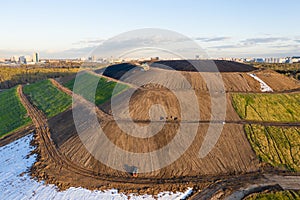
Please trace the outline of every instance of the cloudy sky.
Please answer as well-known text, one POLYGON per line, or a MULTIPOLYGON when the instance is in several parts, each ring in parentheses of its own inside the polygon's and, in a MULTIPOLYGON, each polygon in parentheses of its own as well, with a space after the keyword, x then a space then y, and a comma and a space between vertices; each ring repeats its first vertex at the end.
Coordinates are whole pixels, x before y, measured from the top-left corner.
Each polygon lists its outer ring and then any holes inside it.
MULTIPOLYGON (((295 0, 278 1, 274 0, 253 0, 249 1, 233 0, 180 0, 132 0, 128 1, 120 0, 101 1, 97 0, 67 0, 63 1, 55 0, 11 0, 1 2, 0 20, 1 24, 0 39, 0 57, 9 57, 15 55, 31 54, 35 51, 39 51, 42 58, 66 58, 83 57, 87 55, 94 49, 110 38, 128 31, 145 28, 154 28, 165 29, 177 32, 196 41, 198 45, 204 49, 210 57, 242 57, 291 56, 300 54, 300 29, 298 22, 300 18, 299 1, 295 0)), ((153 45, 157 41, 154 36, 153 42, 148 42, 153 45)))

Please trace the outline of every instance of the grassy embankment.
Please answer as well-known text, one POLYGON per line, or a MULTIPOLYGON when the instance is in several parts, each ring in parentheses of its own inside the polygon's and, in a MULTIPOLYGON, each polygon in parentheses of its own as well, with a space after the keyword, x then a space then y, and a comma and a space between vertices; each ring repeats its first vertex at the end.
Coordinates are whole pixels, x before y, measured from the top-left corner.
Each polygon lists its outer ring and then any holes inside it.
MULTIPOLYGON (((251 124, 253 125, 245 125, 245 130, 249 141, 253 149, 258 157, 262 162, 267 163, 277 168, 286 169, 292 171, 300 171, 300 128, 295 126, 293 127, 281 127, 257 125, 251 124)), ((232 94, 233 101, 233 105, 241 118, 247 120, 277 122, 300 122, 300 115, 299 111, 300 107, 300 93, 292 93, 290 94, 232 94)))
POLYGON ((251 195, 248 197, 244 199, 249 200, 289 200, 293 199, 298 200, 300 199, 300 191, 296 192, 297 191, 276 191, 278 192, 261 193, 251 195))
POLYGON ((292 93, 290 94, 232 94, 233 101, 233 105, 239 115, 242 119, 251 120, 263 121, 286 122, 300 122, 300 112, 299 114, 300 106, 300 93, 292 93))
POLYGON ((30 101, 41 110, 45 113, 48 118, 50 118, 62 112, 63 112, 70 107, 72 102, 72 98, 63 92, 58 89, 48 80, 44 80, 28 85, 26 85, 23 90, 26 95, 28 96, 30 101))
MULTIPOLYGON (((117 87, 117 83, 106 79, 101 77, 100 79, 98 76, 87 73, 84 73, 76 78, 76 87, 77 86, 74 92, 81 95, 82 96, 86 99, 90 101, 95 103, 96 105, 100 105, 110 99, 113 95, 117 95, 126 90, 129 87, 126 85, 120 84, 119 83, 117 87), (96 87, 97 85, 97 88, 93 88, 96 87)), ((75 89, 73 88, 75 81, 75 79, 72 79, 63 85, 73 91, 75 89)))
POLYGON ((26 109, 23 106, 19 99, 17 94, 16 87, 9 89, 2 92, 0 92, 0 138, 27 125, 31 123, 31 120, 27 115, 26 109))
POLYGON ((247 137, 252 147, 259 159, 263 162, 268 163, 273 166, 276 167, 290 170, 291 171, 300 171, 300 127, 276 127, 272 126, 250 125, 245 125, 245 129, 247 134, 247 137))

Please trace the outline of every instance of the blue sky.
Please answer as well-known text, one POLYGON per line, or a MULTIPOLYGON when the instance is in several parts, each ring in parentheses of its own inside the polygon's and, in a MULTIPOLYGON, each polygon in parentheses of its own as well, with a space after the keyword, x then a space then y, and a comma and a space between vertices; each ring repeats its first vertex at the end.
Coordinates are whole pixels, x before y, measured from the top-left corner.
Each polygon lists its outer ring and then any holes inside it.
POLYGON ((133 0, 127 1, 117 0, 105 1, 87 0, 83 1, 73 0, 45 0, 41 1, 33 0, 7 0, 1 3, 0 21, 2 27, 0 33, 0 57, 24 54, 39 50, 41 57, 77 57, 83 52, 96 45, 101 41, 127 31, 143 28, 159 28, 172 30, 178 32, 194 39, 200 38, 197 42, 212 56, 216 57, 229 56, 236 57, 259 56, 286 56, 299 53, 300 47, 300 28, 298 24, 300 18, 299 1, 295 0, 278 1, 274 0, 250 0, 246 1, 238 0, 184 0, 133 0))

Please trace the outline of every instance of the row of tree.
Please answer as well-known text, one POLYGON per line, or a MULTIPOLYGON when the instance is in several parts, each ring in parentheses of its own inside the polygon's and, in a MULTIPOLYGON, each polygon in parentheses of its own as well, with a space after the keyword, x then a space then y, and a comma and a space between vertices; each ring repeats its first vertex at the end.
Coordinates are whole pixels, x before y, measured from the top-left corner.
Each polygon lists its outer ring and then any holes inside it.
POLYGON ((42 67, 24 67, 20 66, 22 67, 0 67, 0 89, 5 89, 13 87, 16 85, 21 84, 31 83, 49 78, 54 78, 67 76, 78 72, 79 68, 63 68, 51 67, 53 68, 47 67, 48 68, 42 67))

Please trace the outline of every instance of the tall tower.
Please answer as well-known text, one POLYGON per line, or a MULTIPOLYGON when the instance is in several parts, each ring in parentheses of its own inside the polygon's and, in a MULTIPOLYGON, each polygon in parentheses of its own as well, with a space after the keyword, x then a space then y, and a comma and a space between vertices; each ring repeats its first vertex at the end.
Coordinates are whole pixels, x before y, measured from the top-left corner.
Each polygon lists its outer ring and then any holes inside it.
POLYGON ((33 61, 34 63, 38 63, 39 61, 39 55, 36 51, 33 55, 33 61))

